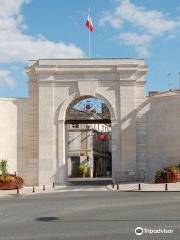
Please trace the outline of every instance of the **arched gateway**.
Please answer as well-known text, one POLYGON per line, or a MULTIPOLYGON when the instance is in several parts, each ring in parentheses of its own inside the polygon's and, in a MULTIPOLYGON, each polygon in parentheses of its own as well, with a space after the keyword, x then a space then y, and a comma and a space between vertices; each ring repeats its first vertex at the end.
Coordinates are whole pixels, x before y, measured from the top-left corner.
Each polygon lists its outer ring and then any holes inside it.
POLYGON ((34 158, 31 163, 31 156, 29 156, 29 168, 36 169, 32 174, 31 179, 27 177, 28 184, 36 183, 37 184, 48 184, 55 180, 57 184, 62 184, 66 183, 68 175, 67 164, 67 146, 65 126, 66 116, 66 112, 70 104, 77 99, 86 96, 91 96, 101 99, 107 106, 111 114, 112 146, 112 179, 117 172, 128 170, 129 171, 144 170, 146 173, 146 163, 144 157, 145 146, 144 135, 145 121, 143 120, 141 107, 145 99, 144 87, 145 81, 144 80, 147 70, 143 60, 129 59, 41 59, 43 60, 32 61, 27 70, 29 78, 31 117, 31 124, 36 127, 33 129, 31 147, 34 152, 34 158))

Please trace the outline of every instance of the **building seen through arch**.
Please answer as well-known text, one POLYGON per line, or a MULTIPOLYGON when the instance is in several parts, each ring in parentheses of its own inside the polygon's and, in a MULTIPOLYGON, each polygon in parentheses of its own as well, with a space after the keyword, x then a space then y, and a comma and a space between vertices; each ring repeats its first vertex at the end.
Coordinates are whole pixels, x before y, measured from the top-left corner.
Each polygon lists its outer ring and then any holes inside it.
POLYGON ((112 173, 111 146, 111 127, 110 120, 111 116, 108 108, 104 102, 94 97, 88 97, 84 98, 81 98, 71 103, 67 110, 66 115, 66 129, 67 145, 68 177, 82 177, 79 170, 80 164, 87 164, 89 169, 85 177, 110 177, 112 173))

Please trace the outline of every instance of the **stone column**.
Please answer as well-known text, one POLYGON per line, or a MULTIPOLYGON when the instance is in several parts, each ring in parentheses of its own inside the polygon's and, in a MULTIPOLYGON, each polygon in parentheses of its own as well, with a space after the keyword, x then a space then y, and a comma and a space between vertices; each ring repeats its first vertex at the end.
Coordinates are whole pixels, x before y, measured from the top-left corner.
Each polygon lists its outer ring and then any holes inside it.
POLYGON ((90 178, 93 178, 93 174, 94 164, 94 158, 93 154, 94 148, 94 141, 93 130, 92 128, 90 135, 90 144, 91 146, 90 147, 91 149, 89 162, 90 172, 90 178))
POLYGON ((59 120, 58 123, 58 155, 57 166, 56 183, 61 185, 65 185, 67 181, 68 172, 66 171, 68 170, 66 156, 66 148, 67 150, 66 137, 65 124, 64 120, 59 120))
POLYGON ((54 152, 55 146, 54 148, 55 142, 54 127, 54 117, 53 96, 53 88, 50 86, 46 86, 42 83, 40 84, 39 85, 39 185, 51 185, 54 180, 54 170, 55 156, 54 152))
POLYGON ((120 137, 121 128, 120 121, 117 120, 113 120, 111 124, 112 130, 112 181, 116 180, 115 179, 116 174, 121 170, 121 138, 120 140, 121 136, 120 137))

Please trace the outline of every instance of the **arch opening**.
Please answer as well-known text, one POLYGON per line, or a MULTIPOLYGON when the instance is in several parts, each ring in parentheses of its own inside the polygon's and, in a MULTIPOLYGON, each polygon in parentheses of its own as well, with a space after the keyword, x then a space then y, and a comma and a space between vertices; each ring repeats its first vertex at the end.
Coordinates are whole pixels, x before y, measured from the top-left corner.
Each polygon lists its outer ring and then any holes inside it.
POLYGON ((67 108, 65 118, 66 144, 66 154, 67 164, 68 180, 70 180, 85 177, 89 179, 98 178, 98 179, 107 178, 111 178, 112 174, 112 152, 111 141, 112 137, 111 128, 111 113, 107 105, 104 101, 99 98, 92 96, 82 96, 72 101, 67 108))

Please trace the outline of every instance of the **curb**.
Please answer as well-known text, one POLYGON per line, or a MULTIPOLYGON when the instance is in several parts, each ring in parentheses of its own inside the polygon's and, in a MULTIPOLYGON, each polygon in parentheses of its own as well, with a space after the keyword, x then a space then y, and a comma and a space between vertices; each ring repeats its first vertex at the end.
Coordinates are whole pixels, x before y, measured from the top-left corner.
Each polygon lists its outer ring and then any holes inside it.
MULTIPOLYGON (((121 185, 119 185, 119 189, 118 190, 115 184, 113 189, 112 186, 113 185, 107 185, 106 188, 108 191, 115 192, 141 192, 145 193, 152 192, 150 193, 155 192, 162 192, 160 193, 165 192, 180 192, 179 188, 178 190, 170 189, 170 188, 167 190, 164 189, 166 188, 159 189, 161 190, 157 189, 153 189, 155 190, 149 189, 143 189, 142 190, 143 186, 142 184, 141 188, 142 186, 141 190, 138 190, 138 187, 134 189, 121 189, 121 185)), ((147 186, 145 187, 147 188, 147 186)))

